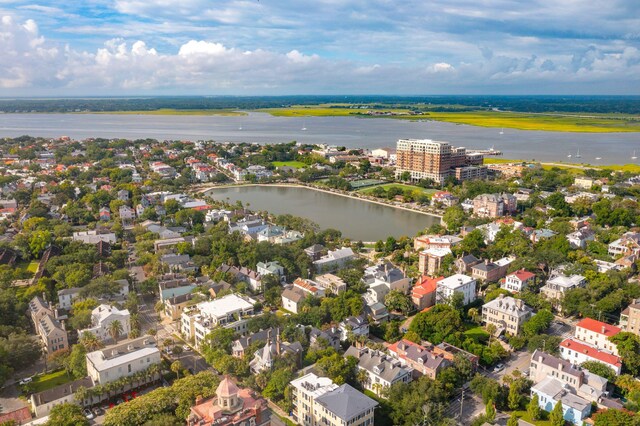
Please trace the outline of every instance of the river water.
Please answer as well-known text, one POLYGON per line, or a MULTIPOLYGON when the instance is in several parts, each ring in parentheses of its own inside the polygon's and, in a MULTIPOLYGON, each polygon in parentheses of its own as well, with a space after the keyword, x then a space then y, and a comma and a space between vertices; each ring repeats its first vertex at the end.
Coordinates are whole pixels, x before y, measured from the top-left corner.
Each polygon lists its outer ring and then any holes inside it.
POLYGON ((370 148, 394 146, 399 138, 423 138, 446 141, 458 146, 480 149, 494 148, 503 151, 506 157, 529 160, 581 162, 595 164, 621 164, 637 161, 630 158, 635 150, 640 154, 640 133, 578 133, 527 131, 506 129, 500 135, 500 129, 479 127, 432 121, 416 122, 392 119, 345 117, 274 117, 268 114, 251 112, 246 116, 211 116, 95 114, 0 114, 0 137, 12 137, 26 135, 49 137, 69 136, 78 140, 93 137, 138 139, 143 138, 193 140, 213 140, 217 141, 271 143, 296 141, 307 143, 325 143, 353 148, 370 148), (574 157, 579 149, 581 158, 574 157))
POLYGON ((239 200, 250 210, 259 211, 265 210, 273 214, 290 214, 308 219, 318 224, 321 229, 333 228, 341 231, 344 236, 355 240, 370 241, 384 240, 389 236, 414 236, 418 231, 440 222, 438 217, 418 213, 301 187, 251 186, 227 187, 212 189, 206 193, 214 199, 234 203, 239 200))

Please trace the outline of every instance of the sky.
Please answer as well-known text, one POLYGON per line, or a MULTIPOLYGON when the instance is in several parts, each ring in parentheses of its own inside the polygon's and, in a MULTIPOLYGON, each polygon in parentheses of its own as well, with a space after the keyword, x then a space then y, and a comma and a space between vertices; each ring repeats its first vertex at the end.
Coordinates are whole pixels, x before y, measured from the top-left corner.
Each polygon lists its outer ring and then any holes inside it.
POLYGON ((185 0, 62 0, 22 1, 0 0, 0 96, 204 95, 381 94, 414 95, 445 94, 603 94, 640 95, 640 0, 185 0))

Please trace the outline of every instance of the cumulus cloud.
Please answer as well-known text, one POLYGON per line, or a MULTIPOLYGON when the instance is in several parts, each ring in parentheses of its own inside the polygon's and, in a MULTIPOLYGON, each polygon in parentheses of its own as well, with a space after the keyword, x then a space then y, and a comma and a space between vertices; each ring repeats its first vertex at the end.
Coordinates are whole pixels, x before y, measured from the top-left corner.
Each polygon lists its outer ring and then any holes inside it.
MULTIPOLYGON (((606 85, 606 89, 629 93, 629 87, 640 87, 640 50, 625 43, 594 43, 571 52, 541 52, 522 54, 510 46, 514 39, 505 39, 501 48, 470 45, 475 53, 456 61, 431 52, 425 55, 416 50, 411 62, 379 61, 380 58, 330 56, 296 48, 245 48, 219 40, 194 37, 174 42, 161 48, 155 43, 139 39, 111 38, 95 48, 80 48, 45 38, 35 20, 2 16, 0 25, 0 93, 38 94, 45 90, 59 94, 169 93, 276 94, 303 93, 465 93, 503 87, 522 93, 544 92, 553 85, 582 83, 586 94, 596 92, 601 83, 606 85)), ((433 40, 434 45, 464 48, 467 42, 442 40, 433 40)), ((128 2, 127 7, 144 7, 144 2, 128 2)))

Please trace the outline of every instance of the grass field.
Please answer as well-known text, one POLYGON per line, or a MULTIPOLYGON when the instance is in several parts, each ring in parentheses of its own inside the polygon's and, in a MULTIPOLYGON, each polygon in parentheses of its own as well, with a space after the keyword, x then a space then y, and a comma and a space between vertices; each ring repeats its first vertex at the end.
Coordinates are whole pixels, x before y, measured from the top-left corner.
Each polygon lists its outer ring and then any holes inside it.
POLYGON ((365 194, 369 194, 376 188, 380 187, 386 190, 391 189, 389 188, 395 187, 399 188, 403 190, 409 189, 422 192, 429 195, 438 191, 434 189, 423 188, 418 186, 402 184, 394 183, 389 183, 387 184, 379 185, 358 190, 358 192, 365 194))
POLYGON ((28 269, 26 270, 35 274, 37 271, 39 264, 39 262, 37 261, 31 261, 28 265, 26 269, 28 269))
POLYGON ((247 115, 247 113, 239 111, 220 109, 207 109, 199 110, 195 109, 183 110, 164 108, 166 109, 133 111, 115 111, 93 112, 87 112, 93 114, 111 114, 134 115, 198 115, 205 116, 209 115, 228 116, 242 116, 247 115))
POLYGON ((275 161, 271 163, 276 167, 292 167, 298 169, 307 167, 307 164, 297 161, 275 161))
POLYGON ((35 393, 41 392, 71 381, 74 378, 67 374, 64 369, 40 376, 34 377, 33 382, 29 386, 33 391, 35 393))
MULTIPOLYGON (((415 115, 381 116, 387 118, 411 120, 431 120, 485 127, 527 130, 571 132, 603 133, 610 132, 640 132, 640 116, 617 115, 611 114, 591 114, 584 116, 573 114, 542 114, 488 111, 473 111, 471 112, 431 112, 415 115)), ((260 110, 275 116, 290 117, 325 116, 359 116, 376 118, 372 116, 364 115, 365 110, 345 107, 329 107, 332 105, 319 105, 315 106, 294 106, 287 108, 277 108, 260 110)), ((399 113, 408 112, 408 109, 390 109, 384 111, 399 113)))
POLYGON ((469 328, 464 332, 465 335, 472 338, 477 342, 486 342, 489 338, 489 333, 480 326, 475 324, 470 324, 469 328))
MULTIPOLYGON (((577 173, 582 173, 582 168, 584 167, 596 169, 603 169, 615 171, 636 173, 640 173, 640 164, 634 164, 630 163, 622 165, 599 165, 585 164, 567 163, 559 161, 558 164, 541 163, 544 169, 550 169, 556 167, 573 171, 577 173)), ((526 162, 526 160, 498 158, 493 158, 489 157, 484 159, 485 164, 517 163, 522 162, 526 162)))
POLYGON ((515 411, 516 415, 521 419, 537 426, 551 426, 551 422, 548 419, 549 414, 545 411, 541 410, 541 415, 544 420, 532 420, 526 410, 519 410, 515 411))

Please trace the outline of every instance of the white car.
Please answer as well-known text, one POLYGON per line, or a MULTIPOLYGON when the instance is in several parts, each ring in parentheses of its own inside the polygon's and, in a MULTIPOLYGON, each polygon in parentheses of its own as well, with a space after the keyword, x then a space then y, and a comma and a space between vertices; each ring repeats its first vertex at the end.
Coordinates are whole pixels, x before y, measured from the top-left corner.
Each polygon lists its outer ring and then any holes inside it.
POLYGON ((87 408, 86 407, 83 411, 84 416, 89 420, 91 420, 95 417, 91 410, 90 410, 87 408))
POLYGON ((25 385, 32 382, 33 380, 33 378, 32 377, 28 377, 23 379, 18 382, 19 385, 25 385))

